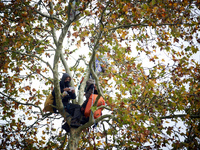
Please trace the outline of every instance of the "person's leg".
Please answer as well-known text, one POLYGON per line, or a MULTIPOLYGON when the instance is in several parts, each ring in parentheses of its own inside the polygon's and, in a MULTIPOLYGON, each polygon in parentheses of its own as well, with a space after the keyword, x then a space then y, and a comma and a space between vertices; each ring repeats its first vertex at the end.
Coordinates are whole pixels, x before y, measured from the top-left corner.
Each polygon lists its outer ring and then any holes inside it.
POLYGON ((70 127, 66 121, 62 126, 62 130, 63 128, 68 134, 70 131, 70 127))
POLYGON ((71 121, 71 126, 74 127, 79 127, 80 126, 81 112, 80 105, 76 104, 69 103, 70 105, 69 110, 67 111, 72 112, 73 112, 73 117, 71 121))
POLYGON ((73 118, 79 120, 81 119, 81 110, 79 105, 77 106, 75 106, 74 110, 74 114, 73 118))
POLYGON ((73 119, 80 119, 81 117, 81 112, 80 105, 76 104, 68 103, 66 107, 66 111, 69 113, 73 116, 73 119))
POLYGON ((74 116, 74 109, 71 104, 72 103, 66 103, 68 104, 63 103, 65 109, 67 113, 68 113, 72 116, 74 116))
POLYGON ((89 117, 86 118, 85 116, 82 116, 80 123, 83 125, 89 121, 89 117))

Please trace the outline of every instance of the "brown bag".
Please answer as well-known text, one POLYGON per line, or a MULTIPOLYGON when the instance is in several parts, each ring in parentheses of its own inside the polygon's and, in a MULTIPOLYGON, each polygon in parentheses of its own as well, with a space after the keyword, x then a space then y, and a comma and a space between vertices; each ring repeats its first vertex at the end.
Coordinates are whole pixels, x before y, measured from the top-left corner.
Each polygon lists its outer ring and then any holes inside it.
POLYGON ((45 104, 44 102, 44 107, 43 111, 46 112, 48 111, 54 113, 53 108, 51 105, 53 105, 54 98, 52 94, 51 95, 50 93, 46 99, 45 104))

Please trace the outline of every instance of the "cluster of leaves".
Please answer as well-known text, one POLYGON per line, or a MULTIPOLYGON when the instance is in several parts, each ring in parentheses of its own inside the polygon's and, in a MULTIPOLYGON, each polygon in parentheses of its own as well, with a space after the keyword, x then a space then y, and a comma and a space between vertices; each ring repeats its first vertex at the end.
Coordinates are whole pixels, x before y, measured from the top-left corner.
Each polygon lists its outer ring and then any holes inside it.
MULTIPOLYGON (((42 31, 46 29, 41 23, 40 25, 36 23, 37 17, 33 7, 31 7, 31 1, 0 1, 1 9, 1 13, 0 18, 1 22, 0 33, 0 42, 1 46, 0 55, 0 85, 1 105, 0 103, 1 111, 1 149, 6 149, 11 146, 13 149, 17 148, 28 147, 33 148, 44 144, 45 141, 37 138, 38 129, 42 126, 39 122, 42 110, 39 106, 41 105, 45 94, 49 94, 46 91, 49 87, 42 89, 37 89, 34 82, 36 82, 48 85, 51 81, 48 77, 43 79, 43 75, 50 69, 41 66, 41 58, 45 51, 49 45, 49 41, 46 39, 47 35, 42 31), (34 122, 32 125, 28 124, 34 122)), ((50 57, 47 52, 45 57, 50 57)))
MULTIPOLYGON (((149 1, 141 0, 135 1, 131 0, 89 1, 84 0, 76 1, 69 0, 64 2, 60 0, 51 1, 41 0, 37 2, 29 0, 17 1, 0 1, 0 18, 1 22, 0 31, 0 41, 1 47, 0 54, 0 104, 2 125, 0 134, 1 140, 1 148, 4 149, 10 146, 17 148, 62 148, 70 143, 70 138, 76 136, 80 136, 79 146, 83 148, 101 148, 110 149, 111 147, 124 148, 161 148, 169 145, 177 149, 186 147, 193 149, 199 145, 200 122, 199 124, 200 104, 199 100, 200 92, 200 77, 199 62, 191 58, 199 49, 199 8, 198 1, 187 1, 155 0, 149 1), (78 67, 81 61, 94 63, 93 54, 97 55, 105 70, 96 80, 107 94, 103 94, 110 111, 99 118, 99 124, 102 129, 97 132, 88 128, 83 130, 82 135, 74 134, 68 137, 55 128, 54 120, 60 120, 60 115, 49 116, 43 113, 41 105, 45 96, 49 94, 51 90, 49 84, 57 81, 58 63, 62 63, 66 71, 68 71, 62 56, 68 61, 71 54, 76 53, 83 46, 88 46, 90 51, 88 51, 91 60, 84 61, 87 57, 82 56, 78 58, 76 64, 71 68, 76 86, 87 70, 83 67, 78 67), (165 125, 167 118, 175 122, 182 121, 186 128, 186 132, 179 127, 178 132, 173 125, 165 125), (42 86, 33 87, 33 82, 39 82, 42 86), (180 136, 184 137, 184 141, 178 140, 180 136), (53 74, 54 80, 48 77, 53 74), (62 43, 67 38, 67 44, 62 43), (69 47, 77 47, 73 50, 69 47), (148 63, 146 68, 144 61, 148 63), (54 62, 51 60, 54 55, 54 62), (42 134, 38 138, 38 133, 42 134)), ((71 66, 70 62, 66 65, 71 66)))
MULTIPOLYGON (((118 9, 111 8, 102 20, 106 23, 104 25, 105 37, 103 43, 109 43, 101 47, 99 51, 103 54, 107 53, 111 65, 107 69, 107 73, 105 78, 110 77, 101 83, 103 87, 105 84, 108 89, 113 87, 107 82, 114 79, 115 98, 109 96, 105 98, 108 99, 107 103, 111 108, 118 119, 119 120, 111 125, 114 127, 109 130, 109 135, 115 135, 116 140, 110 142, 109 146, 124 147, 142 148, 143 144, 148 142, 156 148, 164 147, 173 142, 173 146, 176 148, 188 147, 193 148, 197 147, 199 142, 198 130, 199 122, 197 118, 199 118, 199 107, 197 98, 199 94, 199 76, 198 71, 199 63, 189 58, 198 51, 199 42, 197 30, 199 26, 198 19, 191 9, 195 4, 192 2, 185 1, 180 4, 176 2, 151 1, 150 3, 124 2, 115 1, 118 9), (176 134, 174 127, 167 127, 163 126, 163 119, 168 119, 173 118, 177 121, 176 117, 181 117, 181 119, 188 128, 192 123, 192 129, 195 128, 196 133, 190 130, 185 134, 183 130, 177 130, 181 134, 176 134), (137 58, 130 56, 132 49, 129 43, 133 39, 138 41, 136 48, 139 56, 144 53, 149 61, 154 63, 153 67, 145 68, 139 63, 135 63, 137 58), (159 58, 157 51, 161 52, 166 51, 166 55, 170 60, 166 63, 167 59, 159 58), (182 142, 176 139, 180 135, 186 137, 186 140, 182 142), (106 31, 117 29, 112 34, 106 31), (137 33, 135 29, 140 29, 141 32, 137 33), (188 138, 190 139, 191 145, 188 144, 188 138), (120 28, 127 28, 130 30, 124 30, 120 28), (194 17, 188 18, 188 14, 194 17), (182 115, 176 115, 179 111, 182 115), (120 44, 124 42, 125 47, 120 44), (193 39, 195 35, 198 39, 193 39), (163 133, 164 128, 167 132, 163 133), (168 139, 162 137, 165 137, 170 136, 168 139), (196 94, 193 93, 195 88, 196 94), (194 89, 191 85, 195 85, 194 89), (119 128, 117 133, 115 130, 119 128), (193 78, 196 74, 196 79, 193 78), (115 142, 120 145, 115 145, 115 142), (175 48, 175 46, 180 48, 175 48)), ((107 8, 111 7, 108 3, 107 8)))

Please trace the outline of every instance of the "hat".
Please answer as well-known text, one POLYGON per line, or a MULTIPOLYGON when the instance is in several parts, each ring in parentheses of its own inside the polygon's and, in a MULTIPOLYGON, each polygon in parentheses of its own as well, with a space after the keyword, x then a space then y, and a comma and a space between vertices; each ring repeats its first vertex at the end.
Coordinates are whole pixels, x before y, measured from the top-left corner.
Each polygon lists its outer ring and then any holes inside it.
POLYGON ((90 86, 90 85, 95 84, 95 81, 92 79, 88 79, 88 81, 86 83, 86 88, 85 88, 87 92, 88 90, 90 86))

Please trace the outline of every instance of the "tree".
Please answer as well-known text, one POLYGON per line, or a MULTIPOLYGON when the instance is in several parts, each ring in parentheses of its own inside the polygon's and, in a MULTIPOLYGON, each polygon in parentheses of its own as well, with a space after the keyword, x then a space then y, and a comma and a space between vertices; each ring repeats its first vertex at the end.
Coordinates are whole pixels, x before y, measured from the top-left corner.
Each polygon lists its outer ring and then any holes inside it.
MULTIPOLYGON (((1 101, 1 149, 13 148, 28 149, 50 149, 54 148, 61 149, 99 148, 110 149, 114 147, 119 149, 158 148, 170 146, 175 149, 185 148, 192 149, 197 149, 200 141, 200 125, 199 121, 200 113, 200 85, 199 62, 192 57, 199 51, 199 13, 199 1, 186 1, 154 0, 150 1, 140 0, 136 1, 128 0, 123 1, 115 0, 106 1, 76 0, 64 1, 60 0, 50 1, 45 0, 33 1, 29 0, 17 1, 0 1, 1 11, 0 41, 1 45, 0 89, 1 101), (65 134, 54 126, 57 121, 63 118, 69 122, 61 102, 59 86, 59 72, 63 70, 74 77, 73 85, 78 86, 82 75, 84 79, 77 92, 78 98, 74 103, 82 104, 84 99, 84 90, 86 81, 91 73, 94 78, 99 92, 99 97, 103 95, 107 105, 103 108, 108 112, 94 121, 90 115, 90 121, 79 128, 71 128, 70 134, 65 134), (51 85, 55 88, 57 108, 60 114, 43 113, 43 102, 51 91, 51 85), (83 46, 87 47, 86 55, 77 56, 75 66, 71 65, 69 57, 82 51, 83 46), (97 58, 105 70, 102 74, 95 69, 97 58), (100 127, 97 133, 91 128, 96 121, 100 127), (176 124, 181 121, 186 128, 176 128, 176 124), (35 86, 32 82, 37 82, 41 86, 35 86), (175 122, 175 125, 170 125, 171 121, 175 122), (84 62, 82 67, 80 61, 84 62)), ((92 110, 98 109, 93 105, 92 110)))

